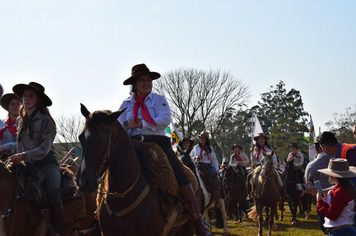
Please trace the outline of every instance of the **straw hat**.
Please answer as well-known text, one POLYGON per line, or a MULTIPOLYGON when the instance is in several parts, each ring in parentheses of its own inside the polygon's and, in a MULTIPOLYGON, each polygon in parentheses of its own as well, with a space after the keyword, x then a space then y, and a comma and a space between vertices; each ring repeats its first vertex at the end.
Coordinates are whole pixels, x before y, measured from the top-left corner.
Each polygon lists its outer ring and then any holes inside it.
POLYGON ((1 105, 5 110, 9 111, 9 104, 11 100, 16 99, 20 100, 21 102, 21 99, 13 93, 9 93, 4 95, 3 95, 0 100, 1 105))
POLYGON ((44 92, 45 92, 45 88, 40 84, 35 82, 31 82, 27 85, 28 84, 18 84, 13 87, 13 92, 21 99, 25 90, 31 90, 36 92, 41 99, 42 97, 43 104, 46 106, 50 106, 52 105, 52 101, 51 100, 44 92))
POLYGON ((265 135, 263 134, 265 133, 258 133, 254 138, 255 141, 257 141, 259 137, 264 137, 267 141, 269 138, 269 137, 265 135))
POLYGON ((151 72, 148 67, 144 64, 137 64, 132 67, 131 77, 130 77, 123 82, 124 85, 129 85, 133 83, 134 79, 141 75, 150 75, 151 79, 154 80, 160 78, 160 74, 156 72, 151 72))
POLYGON ((328 175, 331 176, 339 178, 349 178, 356 177, 356 167, 352 166, 349 166, 349 164, 347 160, 345 159, 339 158, 337 159, 330 159, 329 163, 328 168, 317 170, 320 172, 328 175))
POLYGON ((205 138, 209 138, 209 133, 205 131, 202 131, 199 136, 200 139, 200 137, 205 138))
POLYGON ((233 144, 235 145, 231 146, 231 150, 234 151, 234 148, 237 147, 238 147, 240 151, 244 149, 243 148, 242 146, 238 144, 233 144))
POLYGON ((182 147, 184 142, 189 142, 190 143, 190 147, 192 147, 194 143, 194 141, 189 139, 190 138, 184 137, 182 141, 180 141, 178 145, 181 147, 182 147))

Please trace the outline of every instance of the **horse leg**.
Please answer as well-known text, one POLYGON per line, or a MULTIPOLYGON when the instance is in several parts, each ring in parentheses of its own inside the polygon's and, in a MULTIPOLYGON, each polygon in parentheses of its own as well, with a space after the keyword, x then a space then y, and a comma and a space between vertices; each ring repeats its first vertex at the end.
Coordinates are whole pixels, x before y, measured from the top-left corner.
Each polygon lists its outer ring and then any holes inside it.
POLYGON ((275 206, 271 207, 271 212, 269 222, 269 231, 268 235, 272 235, 272 231, 271 233, 272 230, 275 231, 277 230, 277 227, 274 221, 274 215, 277 214, 277 203, 275 206))
POLYGON ((224 235, 226 236, 230 235, 230 233, 227 228, 227 217, 225 207, 225 203, 223 199, 220 199, 221 208, 220 208, 222 215, 223 222, 224 226, 224 235))
POLYGON ((256 206, 257 212, 259 215, 259 227, 258 236, 262 236, 262 230, 263 214, 263 208, 261 204, 258 204, 256 201, 256 206))
POLYGON ((267 224, 267 226, 270 218, 269 209, 269 207, 267 207, 265 208, 266 214, 265 224, 267 224))

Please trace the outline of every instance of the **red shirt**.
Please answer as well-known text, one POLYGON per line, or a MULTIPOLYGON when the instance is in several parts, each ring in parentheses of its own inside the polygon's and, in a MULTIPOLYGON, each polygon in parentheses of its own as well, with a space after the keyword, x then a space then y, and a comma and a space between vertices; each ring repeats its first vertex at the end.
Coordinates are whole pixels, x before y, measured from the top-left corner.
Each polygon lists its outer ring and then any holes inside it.
POLYGON ((331 201, 329 205, 325 202, 322 200, 318 200, 317 205, 317 210, 323 214, 323 215, 331 220, 335 220, 339 217, 342 212, 344 208, 349 202, 353 200, 353 198, 349 192, 348 193, 347 189, 343 188, 338 185, 336 185, 329 193, 331 197, 331 201))

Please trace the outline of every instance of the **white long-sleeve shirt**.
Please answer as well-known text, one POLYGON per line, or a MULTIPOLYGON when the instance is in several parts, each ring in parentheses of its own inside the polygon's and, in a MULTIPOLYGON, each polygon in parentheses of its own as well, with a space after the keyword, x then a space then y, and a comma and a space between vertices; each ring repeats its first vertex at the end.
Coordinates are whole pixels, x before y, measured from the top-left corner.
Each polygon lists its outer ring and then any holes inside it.
MULTIPOLYGON (((134 129, 132 135, 140 135, 138 134, 147 135, 160 135, 165 136, 165 128, 169 125, 171 121, 171 117, 170 108, 167 101, 163 95, 152 92, 147 95, 144 101, 152 118, 158 126, 156 126, 144 120, 141 110, 141 105, 138 110, 138 114, 137 118, 141 119, 143 127, 138 127, 134 129)), ((133 108, 136 101, 134 94, 123 101, 119 109, 127 108, 121 115, 118 120, 123 126, 124 121, 133 120, 133 108)), ((125 130, 130 134, 131 130, 129 127, 125 127, 125 130)))
POLYGON ((211 146, 212 152, 210 153, 206 153, 205 150, 202 150, 202 155, 199 153, 201 153, 201 149, 199 145, 200 144, 198 144, 194 146, 190 154, 190 155, 194 162, 194 158, 197 156, 199 156, 201 164, 202 163, 211 163, 214 167, 215 171, 219 171, 219 166, 217 158, 214 151, 212 147, 211 146))
POLYGON ((291 152, 288 155, 287 161, 291 161, 289 160, 294 159, 294 165, 297 165, 302 166, 304 162, 304 158, 302 153, 297 151, 295 153, 291 152))

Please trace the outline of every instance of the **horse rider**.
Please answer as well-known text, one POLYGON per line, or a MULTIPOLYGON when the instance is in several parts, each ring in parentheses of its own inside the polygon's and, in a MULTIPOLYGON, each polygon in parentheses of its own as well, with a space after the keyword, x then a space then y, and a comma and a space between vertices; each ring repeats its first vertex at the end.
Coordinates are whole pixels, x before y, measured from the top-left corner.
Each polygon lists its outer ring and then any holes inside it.
POLYGON ((235 145, 231 146, 231 150, 235 152, 230 156, 230 166, 232 166, 235 170, 239 168, 240 169, 242 170, 245 176, 245 179, 248 175, 248 172, 245 165, 249 164, 249 162, 250 162, 248 157, 243 151, 242 153, 243 148, 242 146, 238 144, 233 144, 235 145))
POLYGON ((194 144, 194 141, 188 138, 189 137, 184 137, 183 140, 178 143, 177 151, 178 155, 177 155, 180 160, 182 160, 183 164, 184 164, 192 170, 195 175, 196 175, 195 171, 195 166, 191 159, 190 154, 194 144))
POLYGON ((8 115, 3 127, 1 128, 0 133, 0 150, 1 160, 6 160, 8 157, 13 155, 17 150, 17 144, 16 140, 17 134, 17 119, 19 115, 19 111, 21 104, 21 99, 13 93, 8 93, 1 97, 0 103, 3 108, 8 111, 8 115))
POLYGON ((208 132, 204 131, 202 131, 199 136, 199 143, 193 147, 192 151, 191 151, 190 155, 195 163, 198 159, 199 165, 199 166, 207 171, 211 177, 213 182, 213 192, 212 190, 215 200, 215 207, 219 208, 221 207, 220 200, 221 196, 220 191, 220 186, 218 178, 219 172, 219 166, 218 161, 212 146, 210 145, 209 134, 208 132))
POLYGON ((165 134, 165 128, 171 123, 171 111, 168 103, 165 97, 152 91, 153 80, 160 78, 160 74, 156 72, 150 71, 148 67, 144 64, 137 64, 132 67, 131 76, 122 83, 125 85, 131 85, 131 94, 128 98, 124 100, 119 109, 127 108, 120 117, 119 121, 130 135, 132 139, 138 139, 142 141, 155 143, 160 146, 166 155, 173 170, 179 186, 181 196, 196 216, 194 225, 197 235, 211 235, 210 231, 202 224, 200 210, 198 203, 189 180, 185 173, 182 163, 177 157, 172 148, 170 139, 165 134))
MULTIPOLYGON (((262 151, 267 152, 267 153, 272 152, 272 148, 269 144, 268 141, 269 137, 265 135, 263 134, 265 133, 259 133, 253 138, 256 142, 256 148, 253 149, 253 165, 255 166, 259 166, 261 165, 261 161, 263 157, 262 151)), ((286 189, 286 184, 281 171, 280 168, 280 164, 278 158, 276 154, 274 154, 273 157, 273 165, 276 171, 277 172, 282 184, 280 191, 281 191, 281 195, 285 201, 289 201, 291 198, 286 189)), ((248 175, 247 180, 248 195, 246 199, 248 201, 252 201, 253 199, 253 189, 251 189, 251 180, 253 176, 253 175, 257 174, 260 169, 261 168, 256 168, 248 175)))
POLYGON ((13 91, 18 97, 22 98, 22 104, 20 109, 17 142, 17 146, 18 152, 10 157, 14 164, 18 164, 22 161, 35 163, 34 164, 45 176, 44 181, 52 226, 56 235, 62 235, 63 219, 63 206, 60 189, 61 177, 58 161, 55 154, 55 150, 53 144, 56 133, 56 127, 55 122, 47 108, 52 105, 51 99, 44 93, 45 89, 41 84, 34 82, 28 84, 18 84, 13 87, 13 91))
POLYGON ((298 145, 295 143, 291 143, 289 147, 290 147, 291 152, 288 154, 287 161, 292 161, 290 160, 294 159, 294 166, 302 171, 304 175, 304 167, 303 169, 304 159, 303 154, 296 149, 298 149, 298 145))

